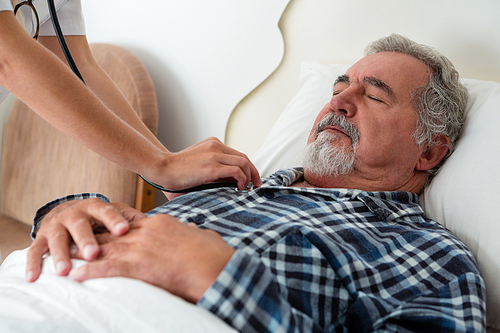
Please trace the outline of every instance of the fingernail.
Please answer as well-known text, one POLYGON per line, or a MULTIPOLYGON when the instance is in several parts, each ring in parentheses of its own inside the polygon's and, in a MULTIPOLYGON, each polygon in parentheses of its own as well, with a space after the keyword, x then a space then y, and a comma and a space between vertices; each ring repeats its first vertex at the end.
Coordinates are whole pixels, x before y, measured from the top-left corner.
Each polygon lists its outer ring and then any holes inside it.
POLYGON ((81 274, 78 269, 73 269, 69 274, 69 276, 72 280, 79 281, 81 280, 81 274))
POLYGON ((34 277, 34 273, 32 271, 28 271, 26 274, 26 279, 28 282, 32 282, 34 277))
POLYGON ((71 279, 76 280, 77 275, 76 271, 78 271, 74 269, 70 271, 69 276, 71 279))
POLYGON ((59 275, 66 274, 68 269, 70 268, 67 262, 63 261, 59 261, 56 265, 56 270, 59 275))
POLYGON ((128 227, 128 223, 126 222, 121 222, 117 224, 116 224, 114 228, 115 233, 119 235, 120 235, 125 231, 126 231, 128 227))
POLYGON ((72 245, 70 248, 70 254, 71 256, 75 256, 77 254, 78 250, 77 246, 76 245, 72 245))
POLYGON ((98 250, 98 246, 94 244, 89 244, 84 247, 82 252, 84 259, 85 259, 89 260, 93 258, 98 250))

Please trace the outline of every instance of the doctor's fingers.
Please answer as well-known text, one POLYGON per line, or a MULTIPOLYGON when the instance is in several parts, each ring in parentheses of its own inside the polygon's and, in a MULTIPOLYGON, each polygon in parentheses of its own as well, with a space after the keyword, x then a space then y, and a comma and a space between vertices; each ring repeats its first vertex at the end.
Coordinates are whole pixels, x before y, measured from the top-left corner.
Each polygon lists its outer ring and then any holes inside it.
POLYGON ((213 141, 207 144, 207 146, 212 146, 209 150, 211 156, 206 163, 215 162, 215 166, 220 169, 213 170, 214 174, 219 177, 216 179, 211 179, 208 181, 213 181, 219 179, 232 177, 238 181, 238 189, 244 189, 248 183, 252 182, 254 186, 259 187, 262 183, 257 169, 246 155, 221 143, 215 143, 213 141), (238 167, 241 171, 235 169, 227 168, 227 166, 233 166, 238 167), (220 168, 221 165, 225 167, 220 168))
POLYGON ((255 187, 261 187, 262 183, 258 170, 255 166, 246 155, 232 148, 225 146, 225 154, 224 156, 226 160, 230 161, 233 157, 237 157, 241 159, 238 165, 240 165, 244 171, 249 180, 241 189, 245 187, 248 182, 252 182, 255 187))
POLYGON ((209 169, 214 178, 213 180, 232 178, 238 181, 238 189, 243 190, 251 181, 256 186, 260 186, 260 178, 257 171, 249 161, 242 157, 233 155, 221 154, 217 158, 217 165, 211 170, 209 169))
POLYGON ((184 152, 193 152, 196 150, 203 150, 206 152, 210 152, 218 156, 226 157, 225 164, 221 159, 218 160, 224 164, 239 165, 249 180, 244 184, 243 187, 244 188, 248 182, 252 182, 254 186, 258 187, 262 185, 258 170, 257 169, 250 160, 245 154, 224 144, 218 139, 214 137, 211 137, 191 146, 184 150, 184 152), (234 159, 231 160, 227 158, 232 156, 241 158, 241 160, 236 160, 239 162, 234 162, 234 159))

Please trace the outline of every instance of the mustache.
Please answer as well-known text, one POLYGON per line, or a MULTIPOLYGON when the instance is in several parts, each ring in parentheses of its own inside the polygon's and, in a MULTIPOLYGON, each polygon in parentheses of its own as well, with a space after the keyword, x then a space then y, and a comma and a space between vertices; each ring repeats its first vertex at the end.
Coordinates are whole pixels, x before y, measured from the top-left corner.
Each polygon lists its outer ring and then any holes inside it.
POLYGON ((352 145, 354 146, 358 143, 359 139, 359 132, 356 126, 352 122, 348 121, 346 117, 340 114, 336 113, 328 113, 317 125, 315 129, 315 135, 316 137, 324 130, 326 126, 333 126, 337 127, 346 133, 350 137, 352 145))

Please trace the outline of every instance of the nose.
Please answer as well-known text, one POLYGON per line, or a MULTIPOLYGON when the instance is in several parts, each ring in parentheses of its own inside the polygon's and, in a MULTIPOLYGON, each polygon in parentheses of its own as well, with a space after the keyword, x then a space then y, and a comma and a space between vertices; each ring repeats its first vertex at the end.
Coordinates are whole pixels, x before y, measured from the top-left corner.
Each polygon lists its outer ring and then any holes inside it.
POLYGON ((330 101, 330 108, 335 112, 343 113, 342 114, 347 117, 353 117, 357 111, 357 107, 355 101, 355 94, 349 87, 341 92, 335 95, 333 95, 330 101))

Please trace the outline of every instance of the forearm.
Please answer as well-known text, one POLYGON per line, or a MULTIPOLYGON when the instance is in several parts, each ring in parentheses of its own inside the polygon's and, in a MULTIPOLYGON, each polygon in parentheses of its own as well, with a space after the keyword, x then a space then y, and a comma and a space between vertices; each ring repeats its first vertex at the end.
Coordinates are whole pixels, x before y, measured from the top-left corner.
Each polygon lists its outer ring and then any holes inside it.
MULTIPOLYGON (((64 73, 68 69, 59 65, 56 61, 47 61, 53 69, 50 73, 40 73, 29 78, 36 89, 31 90, 21 86, 12 85, 8 88, 44 119, 62 132, 94 151, 112 161, 132 171, 143 175, 159 183, 162 178, 161 174, 167 163, 166 158, 169 153, 166 149, 157 145, 112 112, 90 91, 70 73, 64 73)), ((38 68, 32 68, 34 72, 38 68)))
POLYGON ((111 160, 135 172, 144 174, 153 179, 159 180, 158 172, 166 163, 165 158, 168 153, 166 149, 160 147, 109 110, 58 58, 40 44, 34 43, 17 22, 11 12, 0 12, 2 23, 0 27, 0 48, 3 52, 0 56, 0 83, 29 106, 44 119, 63 132, 93 150, 111 160))
POLYGON ((153 143, 159 150, 167 151, 165 148, 156 137, 145 125, 114 83, 104 71, 99 67, 97 63, 94 62, 86 66, 82 66, 82 73, 87 79, 86 81, 87 85, 106 106, 120 118, 140 133, 147 139, 153 143))
MULTIPOLYGON (((94 58, 87 41, 86 36, 66 36, 66 42, 71 51, 72 56, 79 70, 83 77, 88 88, 114 113, 150 141, 161 150, 166 149, 146 126, 115 84, 99 65, 94 58)), ((61 48, 59 42, 55 36, 41 36, 38 41, 56 55, 66 64, 66 60, 61 48)))

